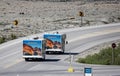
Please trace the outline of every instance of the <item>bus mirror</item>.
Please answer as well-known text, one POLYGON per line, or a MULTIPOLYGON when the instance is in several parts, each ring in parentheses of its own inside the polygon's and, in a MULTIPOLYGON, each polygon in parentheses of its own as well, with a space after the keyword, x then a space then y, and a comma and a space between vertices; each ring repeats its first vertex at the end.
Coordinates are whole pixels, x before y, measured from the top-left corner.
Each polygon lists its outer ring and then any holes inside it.
POLYGON ((68 44, 68 41, 66 41, 66 44, 68 44))

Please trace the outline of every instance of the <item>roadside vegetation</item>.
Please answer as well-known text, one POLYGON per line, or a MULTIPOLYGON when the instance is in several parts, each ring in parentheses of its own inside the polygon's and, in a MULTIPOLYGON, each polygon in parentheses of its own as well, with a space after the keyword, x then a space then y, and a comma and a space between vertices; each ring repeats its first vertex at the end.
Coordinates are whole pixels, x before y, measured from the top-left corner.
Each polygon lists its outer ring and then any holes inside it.
POLYGON ((16 35, 12 33, 11 35, 7 37, 3 36, 0 37, 0 44, 1 44, 9 40, 13 40, 18 38, 17 37, 16 35))
POLYGON ((103 49, 98 53, 93 54, 95 55, 88 55, 88 56, 84 58, 80 58, 76 61, 80 63, 93 64, 97 64, 108 65, 120 65, 120 42, 118 45, 114 50, 114 63, 112 64, 112 53, 113 49, 111 47, 105 48, 107 49, 103 49))
POLYGON ((5 37, 0 37, 0 44, 5 42, 5 37))

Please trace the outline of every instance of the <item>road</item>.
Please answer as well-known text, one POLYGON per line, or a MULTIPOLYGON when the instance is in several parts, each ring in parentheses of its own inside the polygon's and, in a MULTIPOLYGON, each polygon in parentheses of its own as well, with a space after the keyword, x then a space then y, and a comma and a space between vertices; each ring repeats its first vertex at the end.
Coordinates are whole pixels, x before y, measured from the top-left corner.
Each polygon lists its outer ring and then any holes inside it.
MULTIPOLYGON (((76 55, 92 47, 102 43, 116 40, 120 39, 120 23, 116 23, 118 24, 112 24, 97 26, 86 27, 74 28, 69 29, 57 30, 61 33, 66 33, 67 35, 67 39, 69 43, 69 44, 66 45, 66 50, 65 54, 56 54, 46 55, 46 60, 44 61, 33 61, 25 62, 23 58, 22 57, 22 40, 24 39, 28 39, 32 38, 36 36, 42 37, 43 33, 29 36, 11 41, 5 43, 0 45, 0 76, 84 76, 84 67, 91 67, 93 71, 93 76, 120 76, 120 66, 112 65, 97 65, 85 64, 81 64, 73 62, 72 63, 73 69, 74 67, 75 72, 71 73, 70 74, 67 70, 70 66, 70 62, 64 60, 69 57, 69 55, 70 51, 72 55, 76 55)), ((54 30, 53 32, 55 32, 54 30)))

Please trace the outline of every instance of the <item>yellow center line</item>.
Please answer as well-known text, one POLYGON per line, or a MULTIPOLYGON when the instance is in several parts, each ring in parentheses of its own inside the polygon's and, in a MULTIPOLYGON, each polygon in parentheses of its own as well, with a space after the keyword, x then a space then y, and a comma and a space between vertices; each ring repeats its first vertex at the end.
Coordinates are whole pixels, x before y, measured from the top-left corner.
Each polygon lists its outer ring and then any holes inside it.
POLYGON ((6 69, 10 67, 23 61, 24 61, 24 59, 21 59, 17 60, 13 62, 8 64, 9 65, 4 66, 5 70, 6 69))

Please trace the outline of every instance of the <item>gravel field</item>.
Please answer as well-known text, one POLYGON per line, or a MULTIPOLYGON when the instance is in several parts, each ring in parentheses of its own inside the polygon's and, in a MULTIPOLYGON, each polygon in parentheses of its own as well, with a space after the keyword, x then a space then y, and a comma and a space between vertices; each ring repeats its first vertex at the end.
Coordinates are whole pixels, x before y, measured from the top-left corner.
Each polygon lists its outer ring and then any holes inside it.
POLYGON ((80 1, 64 2, 54 2, 35 0, 0 0, 0 34, 1 38, 3 36, 8 38, 9 41, 9 36, 12 34, 16 35, 18 37, 25 36, 38 33, 54 30, 68 28, 72 28, 88 26, 99 25, 103 24, 116 23, 120 22, 120 3, 113 3, 95 2, 80 1), (84 14, 84 16, 82 20, 83 24, 81 26, 81 17, 79 16, 79 12, 82 11, 84 14), (15 20, 18 20, 18 24, 17 26, 13 25, 13 21, 15 20))

